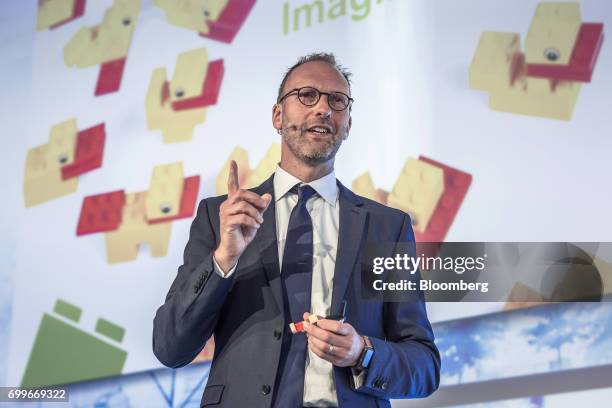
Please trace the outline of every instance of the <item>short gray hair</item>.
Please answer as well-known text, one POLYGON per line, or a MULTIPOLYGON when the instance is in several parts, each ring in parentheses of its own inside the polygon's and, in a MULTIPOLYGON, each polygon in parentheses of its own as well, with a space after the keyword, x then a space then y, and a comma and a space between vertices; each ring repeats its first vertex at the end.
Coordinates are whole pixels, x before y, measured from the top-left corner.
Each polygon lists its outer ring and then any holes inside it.
POLYGON ((338 63, 334 54, 332 53, 322 53, 313 53, 300 57, 296 63, 288 69, 283 78, 278 90, 277 102, 280 100, 286 83, 291 73, 298 67, 306 63, 316 61, 321 61, 327 63, 339 72, 347 82, 350 95, 351 85, 351 72, 338 63))

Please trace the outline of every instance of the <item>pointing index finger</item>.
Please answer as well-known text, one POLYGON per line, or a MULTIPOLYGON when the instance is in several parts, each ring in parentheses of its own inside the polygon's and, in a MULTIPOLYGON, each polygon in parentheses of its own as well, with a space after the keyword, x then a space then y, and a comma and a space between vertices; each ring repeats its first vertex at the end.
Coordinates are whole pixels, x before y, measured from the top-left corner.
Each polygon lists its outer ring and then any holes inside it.
POLYGON ((236 161, 231 159, 230 166, 230 170, 228 176, 227 186, 228 190, 228 196, 232 196, 239 188, 238 169, 236 161))

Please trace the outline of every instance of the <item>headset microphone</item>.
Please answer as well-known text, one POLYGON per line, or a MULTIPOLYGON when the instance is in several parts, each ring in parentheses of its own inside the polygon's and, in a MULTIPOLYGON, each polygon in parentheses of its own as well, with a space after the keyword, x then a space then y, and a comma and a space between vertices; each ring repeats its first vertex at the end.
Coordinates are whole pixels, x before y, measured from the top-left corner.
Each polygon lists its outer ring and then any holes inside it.
POLYGON ((277 133, 281 135, 282 135, 283 132, 287 130, 297 130, 297 126, 293 125, 286 127, 278 129, 277 128, 277 133))

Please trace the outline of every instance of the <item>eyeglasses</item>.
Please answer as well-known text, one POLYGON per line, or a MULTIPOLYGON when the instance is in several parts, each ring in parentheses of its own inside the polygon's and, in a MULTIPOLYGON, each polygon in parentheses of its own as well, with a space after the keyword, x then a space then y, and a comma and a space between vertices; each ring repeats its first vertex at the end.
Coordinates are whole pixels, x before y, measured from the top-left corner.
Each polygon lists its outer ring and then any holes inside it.
POLYGON ((326 95, 328 104, 333 111, 343 111, 353 103, 354 99, 341 92, 333 92, 329 93, 320 91, 313 87, 303 87, 301 88, 296 88, 288 92, 280 98, 277 103, 281 103, 285 99, 292 94, 297 93, 298 100, 305 106, 314 106, 319 102, 321 95, 326 95))

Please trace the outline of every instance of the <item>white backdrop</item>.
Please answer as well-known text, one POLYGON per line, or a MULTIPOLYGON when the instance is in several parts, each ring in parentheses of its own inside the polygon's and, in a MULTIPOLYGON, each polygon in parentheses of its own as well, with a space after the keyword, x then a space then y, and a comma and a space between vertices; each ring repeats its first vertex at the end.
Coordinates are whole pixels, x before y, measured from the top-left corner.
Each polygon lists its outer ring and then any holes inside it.
MULTIPOLYGON (((354 74, 353 128, 335 161, 337 177, 347 185, 364 171, 370 171, 376 186, 390 191, 407 157, 424 155, 472 174, 473 182, 446 239, 452 241, 612 241, 612 218, 608 213, 611 200, 609 159, 612 148, 609 107, 612 93, 612 55, 605 39, 592 82, 583 86, 572 120, 568 122, 489 111, 486 93, 468 89, 468 69, 482 30, 511 31, 525 36, 538 1, 428 0, 370 2, 369 16, 354 22, 350 5, 366 3, 347 1, 347 16, 283 34, 283 5, 293 8, 308 2, 258 1, 231 45, 196 36, 194 32, 167 24, 162 11, 145 0, 134 32, 120 91, 100 97, 92 97, 99 68, 78 69, 65 67, 61 50, 81 27, 98 24, 111 0, 88 1, 85 16, 55 30, 35 33, 36 5, 16 3, 2 5, 2 95, 0 101, 0 118, 3 128, 2 186, 8 203, 1 217, 6 247, 14 248, 14 296, 7 384, 20 383, 42 314, 51 312, 58 297, 84 309, 80 326, 92 331, 96 318, 101 316, 127 329, 121 347, 129 352, 123 373, 159 367, 151 349, 152 319, 179 267, 191 220, 174 221, 167 257, 153 259, 145 248, 134 263, 107 264, 102 233, 77 237, 75 231, 83 197, 119 189, 129 192, 147 190, 153 166, 182 160, 186 175, 201 175, 200 199, 214 194, 214 179, 237 144, 248 151, 253 166, 279 137, 271 126, 271 110, 283 72, 300 56, 313 51, 332 51, 354 74), (163 65, 172 74, 178 53, 205 46, 211 60, 224 58, 225 74, 219 98, 190 142, 162 145, 160 132, 146 130, 144 101, 152 69, 163 65), (47 142, 51 125, 76 116, 80 130, 104 121, 107 133, 103 167, 80 177, 78 192, 31 208, 23 207, 23 173, 27 149, 47 142)), ((496 304, 429 304, 430 318, 436 321, 500 309, 496 304)), ((605 0, 581 1, 583 21, 612 25, 612 4, 605 0)))

